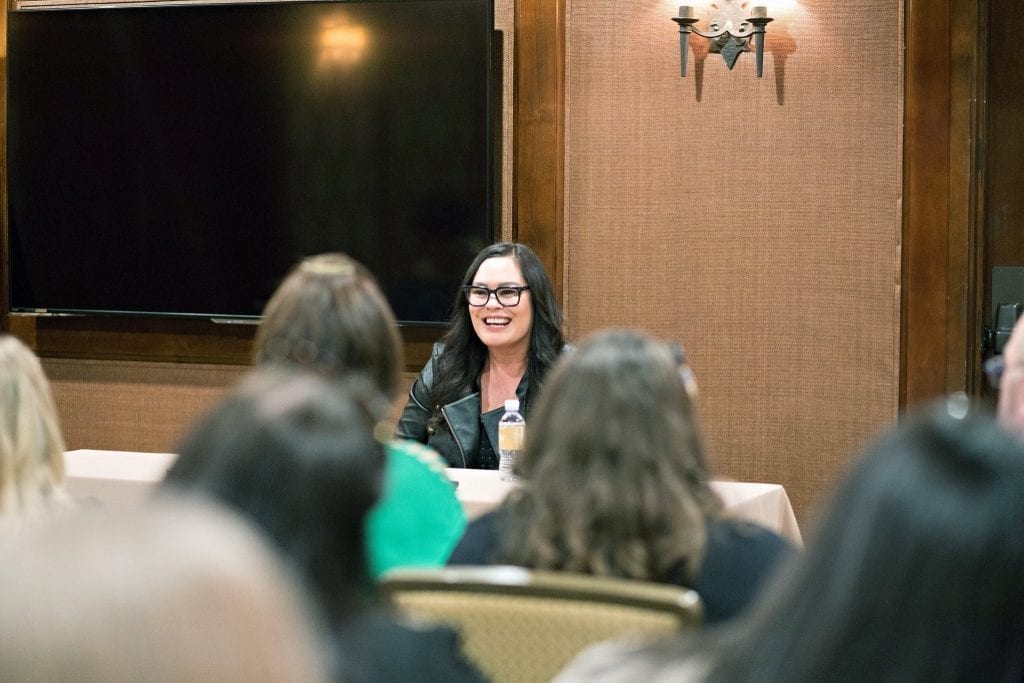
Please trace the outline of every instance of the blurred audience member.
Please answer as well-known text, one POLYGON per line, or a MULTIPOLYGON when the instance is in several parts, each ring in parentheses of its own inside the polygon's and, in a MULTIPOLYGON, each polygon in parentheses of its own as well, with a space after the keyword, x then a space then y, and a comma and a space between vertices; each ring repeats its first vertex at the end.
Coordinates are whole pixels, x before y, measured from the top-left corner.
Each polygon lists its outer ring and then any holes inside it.
POLYGON ((515 243, 495 243, 480 251, 466 272, 455 301, 449 330, 433 349, 431 357, 413 385, 397 428, 398 436, 425 443, 438 451, 452 468, 498 469, 498 425, 507 399, 519 399, 520 411, 529 422, 532 406, 546 374, 565 346, 562 313, 545 269, 536 254, 526 245, 515 243))
MULTIPOLYGON (((371 274, 360 264, 343 253, 330 253, 310 257, 297 264, 267 304, 255 341, 255 361, 258 366, 300 366, 331 378, 362 372, 391 400, 397 399, 402 355, 401 342, 392 311, 371 274)), ((397 566, 443 566, 466 526, 465 514, 444 471, 445 463, 436 452, 412 441, 394 440, 388 444, 384 494, 368 517, 368 557, 373 577, 397 566)))
POLYGON ((704 602, 705 621, 713 623, 736 615, 747 606, 778 562, 793 551, 788 543, 770 530, 724 517, 721 502, 711 489, 694 406, 686 388, 692 383, 671 348, 633 331, 608 331, 591 336, 552 369, 526 430, 526 446, 517 470, 526 482, 502 507, 472 522, 449 562, 456 564, 509 563, 535 568, 571 571, 677 584, 695 588, 704 602))
POLYGON ((206 504, 183 500, 157 500, 127 516, 112 514, 101 508, 92 508, 27 530, 1 551, 0 559, 0 680, 10 683, 115 683, 196 681, 290 683, 327 681, 324 653, 301 590, 257 534, 235 516, 206 504))
POLYGON ((49 517, 55 510, 70 506, 70 500, 64 489, 64 455, 65 445, 49 383, 36 355, 17 338, 5 334, 0 336, 0 539, 16 534, 25 523, 49 517))
POLYGON ((339 649, 340 678, 350 683, 416 680, 429 681, 477 681, 481 677, 461 656, 455 633, 445 628, 421 629, 402 624, 375 606, 375 591, 365 561, 365 518, 381 493, 386 450, 379 438, 381 421, 389 405, 370 385, 355 378, 334 381, 301 370, 256 372, 199 423, 178 447, 179 457, 169 471, 164 485, 202 492, 243 513, 264 530, 305 579, 327 616, 339 649))
POLYGON ((999 391, 997 410, 999 422, 1004 428, 1020 437, 1024 437, 1024 316, 1017 322, 1001 356, 988 360, 988 369, 997 369, 996 378, 999 391))
POLYGON ((826 681, 1022 681, 1024 676, 1024 446, 989 419, 967 414, 966 399, 962 396, 950 405, 916 417, 879 442, 852 472, 833 499, 803 557, 773 585, 755 611, 721 631, 686 642, 666 642, 654 648, 600 645, 582 655, 558 681, 787 681, 796 683, 826 681))

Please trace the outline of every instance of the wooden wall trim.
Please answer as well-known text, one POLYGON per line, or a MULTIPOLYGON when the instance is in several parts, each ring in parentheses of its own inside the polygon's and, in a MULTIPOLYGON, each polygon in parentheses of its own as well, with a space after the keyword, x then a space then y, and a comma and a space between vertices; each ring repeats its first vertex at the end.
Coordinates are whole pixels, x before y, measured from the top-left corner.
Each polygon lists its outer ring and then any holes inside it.
POLYGON ((561 301, 563 285, 563 224, 564 162, 565 0, 515 0, 515 47, 513 77, 514 88, 512 221, 514 238, 529 245, 535 250, 551 276, 557 295, 561 301))
POLYGON ((968 370, 976 367, 978 350, 973 339, 977 310, 975 278, 977 173, 976 154, 979 73, 983 66, 978 17, 978 0, 925 0, 906 3, 905 27, 906 43, 905 81, 904 192, 902 250, 900 401, 901 410, 953 390, 973 389, 973 376, 968 370), (935 40, 948 35, 948 43, 935 40))
POLYGON ((952 362, 947 362, 947 375, 952 378, 955 387, 976 395, 983 390, 982 355, 982 333, 985 293, 984 245, 985 205, 984 148, 988 135, 986 123, 987 57, 987 0, 955 0, 952 7, 950 48, 951 56, 951 164, 950 175, 951 221, 950 243, 956 246, 950 269, 954 272, 954 295, 949 300, 956 306, 948 311, 949 318, 962 321, 959 338, 949 340, 952 362))

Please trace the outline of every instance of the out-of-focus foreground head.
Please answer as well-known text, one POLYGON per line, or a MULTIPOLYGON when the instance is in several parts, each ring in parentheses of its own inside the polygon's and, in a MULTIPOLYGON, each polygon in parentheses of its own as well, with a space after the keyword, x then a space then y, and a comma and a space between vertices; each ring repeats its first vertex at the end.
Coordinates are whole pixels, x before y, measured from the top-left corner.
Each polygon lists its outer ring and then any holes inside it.
POLYGON ((289 682, 326 680, 326 663, 303 595, 259 536, 238 518, 221 509, 192 500, 163 497, 129 515, 115 515, 97 507, 63 517, 28 531, 0 550, 0 680, 15 683, 31 681, 98 683, 149 681, 289 682))
POLYGON ((856 466, 831 501, 800 562, 750 620, 738 646, 725 650, 711 681, 786 680, 790 681, 935 680, 1021 680, 1024 668, 1024 445, 986 416, 972 414, 963 395, 906 420, 891 434, 880 440, 856 466))
POLYGON ((9 335, 0 335, 0 537, 14 533, 24 521, 47 516, 55 505, 67 505, 68 499, 63 489, 64 473, 63 453, 65 445, 49 383, 35 354, 18 339, 9 335))
POLYGON ((1003 362, 1002 373, 999 381, 998 418, 1002 428, 1024 438, 1024 316, 1016 324, 1009 340, 1002 353, 1003 362))
POLYGON ((370 382, 358 377, 334 379, 297 368, 274 367, 257 369, 194 426, 177 447, 179 455, 164 479, 164 486, 205 495, 243 514, 266 534, 316 592, 329 616, 339 620, 356 608, 366 579, 364 519, 381 493, 385 458, 382 421, 389 404, 370 382))

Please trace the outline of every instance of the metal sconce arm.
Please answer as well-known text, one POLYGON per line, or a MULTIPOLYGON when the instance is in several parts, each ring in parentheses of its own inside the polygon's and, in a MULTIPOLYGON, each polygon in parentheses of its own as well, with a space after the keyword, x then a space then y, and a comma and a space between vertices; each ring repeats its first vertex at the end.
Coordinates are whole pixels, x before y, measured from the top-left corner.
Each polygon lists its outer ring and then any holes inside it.
POLYGON ((751 36, 754 40, 756 61, 756 77, 761 79, 763 72, 764 39, 767 24, 774 19, 767 16, 767 9, 764 5, 752 7, 753 16, 748 17, 736 27, 731 20, 712 19, 710 23, 711 30, 704 32, 693 25, 698 21, 693 16, 693 6, 679 6, 679 15, 671 19, 679 25, 681 77, 686 77, 687 57, 690 33, 694 33, 710 41, 709 51, 722 53, 728 67, 732 69, 739 52, 749 50, 748 44, 751 36))

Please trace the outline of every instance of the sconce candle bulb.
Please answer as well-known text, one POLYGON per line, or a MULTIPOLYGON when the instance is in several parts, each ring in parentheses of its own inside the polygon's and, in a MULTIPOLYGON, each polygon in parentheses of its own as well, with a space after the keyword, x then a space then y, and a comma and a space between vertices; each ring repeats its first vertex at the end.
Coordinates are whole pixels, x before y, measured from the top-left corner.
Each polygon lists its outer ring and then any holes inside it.
POLYGON ((679 18, 693 18, 693 7, 684 5, 679 7, 679 18))
POLYGON ((767 18, 767 6, 754 6, 752 9, 752 17, 759 18, 767 18))

